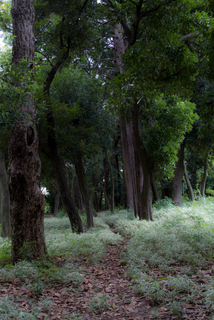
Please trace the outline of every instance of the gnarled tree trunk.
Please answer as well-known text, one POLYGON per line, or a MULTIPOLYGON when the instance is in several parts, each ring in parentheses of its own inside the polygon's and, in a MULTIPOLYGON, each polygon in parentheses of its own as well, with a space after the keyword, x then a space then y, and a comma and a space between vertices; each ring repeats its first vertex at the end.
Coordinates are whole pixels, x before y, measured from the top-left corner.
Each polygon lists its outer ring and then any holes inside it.
MULTIPOLYGON (((38 150, 38 137, 35 122, 35 110, 33 97, 29 95, 25 102, 17 106, 17 109, 21 115, 20 119, 15 123, 10 132, 8 149, 9 155, 9 164, 8 168, 9 178, 9 187, 11 203, 12 233, 12 260, 14 264, 21 259, 40 259, 47 253, 44 236, 44 212, 45 202, 40 187, 40 181, 41 165, 38 150)), ((34 9, 32 0, 12 0, 13 37, 13 62, 15 66, 23 59, 28 58, 33 64, 34 58, 35 45, 34 30, 34 9)))

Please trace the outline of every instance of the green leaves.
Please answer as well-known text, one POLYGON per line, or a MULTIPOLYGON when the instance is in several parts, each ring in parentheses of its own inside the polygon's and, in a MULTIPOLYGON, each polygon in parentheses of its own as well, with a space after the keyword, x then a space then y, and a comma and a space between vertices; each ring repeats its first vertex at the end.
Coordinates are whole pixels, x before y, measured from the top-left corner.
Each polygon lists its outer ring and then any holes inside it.
MULTIPOLYGON (((1 96, 0 109, 0 124, 7 127, 13 124, 17 120, 21 118, 27 120, 28 116, 28 113, 32 113, 34 106, 32 106, 32 102, 29 104, 29 96, 34 95, 34 81, 32 75, 32 68, 30 67, 31 63, 28 59, 23 59, 16 67, 11 64, 1 65, 0 80, 0 92, 1 96), (26 111, 24 115, 20 110, 20 106, 26 105, 26 111)), ((1 60, 2 63, 5 60, 1 60)))
POLYGON ((195 105, 187 100, 183 101, 180 97, 173 95, 175 96, 165 96, 157 97, 151 102, 150 100, 150 109, 144 110, 141 123, 142 123, 142 133, 143 139, 147 152, 151 168, 154 172, 155 176, 160 179, 169 178, 173 176, 174 166, 177 160, 177 152, 184 137, 185 133, 191 130, 193 124, 198 118, 197 114, 194 113, 195 105))

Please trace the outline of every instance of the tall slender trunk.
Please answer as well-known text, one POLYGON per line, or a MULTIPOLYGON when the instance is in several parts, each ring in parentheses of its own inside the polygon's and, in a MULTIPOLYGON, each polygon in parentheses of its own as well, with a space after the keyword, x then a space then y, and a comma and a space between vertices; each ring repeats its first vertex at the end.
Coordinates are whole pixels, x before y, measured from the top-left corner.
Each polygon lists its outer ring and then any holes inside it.
POLYGON ((67 48, 64 52, 64 54, 61 58, 51 69, 47 76, 46 80, 44 84, 44 98, 46 101, 47 113, 46 117, 48 134, 48 140, 49 156, 53 164, 55 174, 59 188, 63 206, 66 211, 68 215, 73 232, 79 232, 77 233, 83 232, 82 222, 76 207, 70 191, 69 184, 67 180, 65 166, 58 152, 57 139, 56 141, 55 127, 54 116, 50 99, 50 87, 58 70, 66 60, 69 54, 70 40, 69 41, 67 48))
POLYGON ((207 157, 204 161, 204 168, 203 177, 199 187, 200 192, 202 197, 206 196, 205 195, 206 182, 208 174, 209 163, 207 157))
MULTIPOLYGON (((44 212, 45 202, 40 187, 40 182, 41 166, 38 149, 38 136, 35 124, 35 113, 34 98, 29 94, 25 101, 16 107, 22 117, 15 123, 10 132, 8 148, 9 160, 8 172, 9 174, 9 186, 11 205, 12 231, 12 260, 14 264, 21 259, 40 259, 47 253, 44 235, 44 212)), ((11 9, 13 24, 13 62, 16 67, 21 60, 28 58, 31 62, 33 67, 35 48, 34 25, 34 17, 35 17, 33 4, 31 0, 13 0, 11 9)), ((32 69, 32 77, 33 75, 33 68, 32 69)), ((24 83, 20 83, 20 86, 24 83)))
POLYGON ((132 181, 133 174, 132 173, 132 167, 131 167, 134 162, 134 152, 133 150, 131 155, 130 152, 130 148, 132 148, 133 144, 132 142, 129 148, 129 145, 128 140, 131 140, 127 138, 130 137, 130 125, 123 123, 126 121, 121 121, 121 126, 120 124, 121 132, 121 142, 122 150, 123 168, 123 172, 126 191, 126 195, 127 207, 129 209, 134 209, 134 193, 132 181))
MULTIPOLYGON (((126 192, 127 205, 128 209, 134 209, 134 197, 133 182, 132 163, 134 163, 134 151, 129 150, 133 144, 133 140, 129 145, 128 139, 130 142, 130 131, 133 124, 127 123, 124 115, 120 115, 120 124, 121 144, 122 150, 123 170, 126 192)), ((121 74, 123 71, 123 65, 121 59, 121 55, 124 54, 128 46, 127 42, 123 36, 123 27, 119 23, 114 26, 114 50, 115 62, 119 69, 121 74)))
POLYGON ((193 190, 189 177, 187 170, 185 161, 183 162, 184 174, 185 179, 188 189, 189 193, 189 197, 191 201, 195 201, 194 191, 193 190))
POLYGON ((115 188, 117 192, 116 191, 115 198, 115 204, 117 208, 120 204, 121 206, 121 196, 122 198, 121 193, 122 193, 121 186, 121 178, 120 173, 119 158, 117 154, 115 156, 115 160, 117 176, 116 184, 115 188))
MULTIPOLYGON (((142 207, 141 194, 143 186, 143 172, 141 162, 138 156, 138 152, 134 137, 133 128, 133 123, 131 113, 128 118, 132 120, 127 120, 125 115, 121 115, 120 118, 121 142, 122 150, 123 166, 124 178, 126 189, 127 207, 134 209, 135 215, 142 219, 142 207)), ((114 47, 115 61, 118 66, 121 74, 123 72, 124 68, 121 58, 121 55, 125 53, 128 47, 128 43, 127 39, 123 35, 123 28, 121 24, 116 24, 114 30, 114 47)))
POLYGON ((161 198, 159 196, 157 187, 156 182, 153 177, 152 180, 152 191, 154 199, 154 201, 157 201, 161 198))
POLYGON ((60 193, 58 189, 54 196, 54 214, 53 212, 54 216, 59 212, 60 195, 60 193))
POLYGON ((114 210, 114 179, 112 167, 109 157, 107 152, 105 152, 106 158, 109 168, 110 175, 111 187, 111 192, 110 205, 110 209, 112 213, 114 210))
POLYGON ((54 203, 53 214, 56 215, 59 211, 60 197, 60 193, 59 189, 56 178, 51 184, 54 190, 54 203))
POLYGON ((87 221, 87 228, 91 228, 94 227, 93 217, 91 203, 91 199, 89 194, 88 189, 86 182, 85 169, 84 171, 83 160, 83 156, 81 151, 76 151, 75 154, 75 166, 79 184, 83 198, 84 204, 85 204, 87 221))
POLYGON ((79 232, 77 233, 83 232, 82 222, 76 207, 73 199, 71 193, 67 179, 64 164, 59 156, 58 151, 54 129, 55 129, 53 114, 50 103, 48 107, 49 108, 49 112, 47 116, 48 130, 48 145, 50 153, 50 157, 54 168, 55 174, 59 188, 63 206, 66 211, 68 215, 73 232, 79 232))
POLYGON ((76 196, 78 203, 78 205, 79 211, 80 209, 83 214, 84 210, 84 206, 83 201, 82 194, 80 190, 79 183, 77 177, 76 170, 74 169, 72 181, 71 192, 73 199, 75 199, 75 195, 76 196))
MULTIPOLYGON (((110 208, 110 203, 108 198, 108 194, 107 196, 106 191, 103 185, 102 184, 101 182, 100 185, 102 191, 104 195, 105 201, 105 208, 108 207, 106 208, 110 208)), ((102 198, 102 195, 101 196, 102 198)))
POLYGON ((146 153, 141 136, 140 119, 140 108, 139 106, 136 102, 134 105, 133 118, 134 136, 138 154, 139 161, 143 171, 143 187, 142 192, 140 189, 141 208, 141 212, 139 217, 140 219, 153 220, 152 207, 152 179, 150 171, 147 157, 146 153))
POLYGON ((105 210, 109 210, 110 206, 109 204, 110 204, 108 193, 108 177, 106 158, 104 158, 103 161, 103 166, 104 178, 105 194, 105 198, 108 198, 108 201, 105 201, 105 210))
POLYGON ((10 198, 8 184, 8 179, 5 164, 5 159, 4 155, 1 151, 0 154, 0 220, 2 229, 1 230, 1 236, 5 238, 6 237, 10 237, 11 235, 11 228, 10 209, 10 198))
POLYGON ((178 160, 176 164, 176 167, 174 172, 172 196, 172 202, 177 206, 181 206, 182 204, 182 198, 183 174, 183 170, 184 152, 184 141, 180 146, 180 148, 178 152, 178 160))

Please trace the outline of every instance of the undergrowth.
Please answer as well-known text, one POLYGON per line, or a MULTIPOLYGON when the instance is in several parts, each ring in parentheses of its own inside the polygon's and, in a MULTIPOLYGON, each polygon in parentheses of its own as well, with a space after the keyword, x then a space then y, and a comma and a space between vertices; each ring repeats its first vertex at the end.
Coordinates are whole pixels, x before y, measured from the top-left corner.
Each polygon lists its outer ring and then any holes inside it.
POLYGON ((163 305, 176 317, 182 317, 186 304, 195 304, 203 302, 203 305, 214 311, 214 283, 213 279, 214 271, 213 263, 214 259, 214 205, 213 201, 201 199, 192 203, 187 202, 181 207, 176 207, 172 205, 171 201, 167 199, 156 204, 154 208, 154 221, 140 221, 137 219, 132 220, 128 218, 126 211, 116 215, 104 213, 102 218, 108 224, 114 227, 116 231, 122 235, 131 238, 125 250, 121 255, 121 263, 128 265, 128 277, 134 281, 135 290, 142 296, 146 296, 148 300, 154 306, 163 305))
MULTIPOLYGON (((0 299, 0 319, 38 319, 38 312, 48 312, 54 301, 42 299, 44 290, 59 286, 71 286, 77 291, 85 281, 84 269, 87 265, 76 265, 74 260, 78 258, 88 264, 97 264, 106 255, 106 246, 121 243, 124 237, 129 237, 129 242, 121 254, 121 264, 128 264, 127 277, 133 280, 135 290, 141 295, 147 298, 153 307, 153 318, 158 318, 158 308, 164 308, 176 318, 183 318, 186 304, 193 305, 199 304, 214 314, 214 265, 214 202, 209 199, 201 199, 192 203, 187 202, 180 208, 173 206, 170 200, 166 199, 154 205, 154 221, 140 221, 135 218, 132 211, 116 210, 113 214, 109 212, 99 214, 94 220, 96 227, 80 235, 72 233, 68 217, 45 218, 45 233, 48 255, 45 260, 34 262, 22 261, 13 266, 10 259, 11 249, 11 241, 0 238, 0 282, 20 285, 25 287, 33 298, 38 302, 29 312, 23 309, 17 308, 16 301, 10 297, 4 297, 0 299), (108 227, 113 227, 117 233, 112 232, 108 227)), ((109 308, 107 294, 96 294, 88 302, 88 306, 92 312, 101 313, 109 308)), ((71 319, 82 319, 79 315, 72 314, 71 319)))

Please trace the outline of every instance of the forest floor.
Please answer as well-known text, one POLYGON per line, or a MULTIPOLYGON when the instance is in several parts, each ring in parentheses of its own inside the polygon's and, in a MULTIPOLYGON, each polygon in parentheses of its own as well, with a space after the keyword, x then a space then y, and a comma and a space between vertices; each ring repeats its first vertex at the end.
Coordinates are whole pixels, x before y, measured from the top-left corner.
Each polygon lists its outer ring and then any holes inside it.
MULTIPOLYGON (((206 320, 211 319, 207 311, 200 305, 187 304, 185 314, 181 315, 172 315, 167 306, 159 305, 158 309, 153 305, 150 304, 146 296, 138 295, 133 289, 133 282, 128 277, 126 272, 127 266, 121 263, 121 253, 124 249, 129 239, 125 236, 123 243, 115 245, 109 245, 107 253, 104 259, 97 265, 91 265, 87 259, 83 258, 73 258, 73 262, 77 269, 82 267, 84 274, 84 281, 78 288, 71 284, 66 285, 62 285, 53 284, 44 290, 41 295, 32 293, 25 284, 16 283, 16 279, 11 283, 5 283, 0 285, 0 294, 1 298, 8 297, 15 302, 18 307, 31 313, 35 308, 35 306, 41 304, 42 300, 51 302, 51 304, 44 306, 37 313, 36 319, 73 319, 96 320, 119 319, 143 319, 159 319, 172 320, 170 319, 206 320)), ((66 260, 59 257, 54 260, 58 267, 63 268, 66 260)), ((1 319, 32 319, 24 316, 19 318, 10 317, 0 318, 1 319)), ((111 232, 115 232, 113 228, 111 232)))

